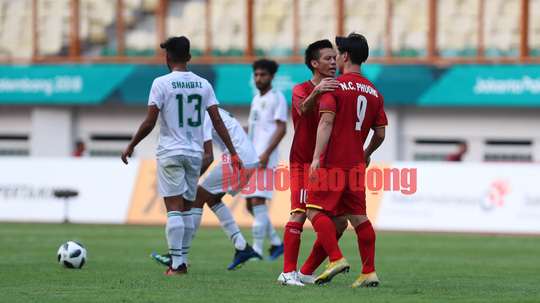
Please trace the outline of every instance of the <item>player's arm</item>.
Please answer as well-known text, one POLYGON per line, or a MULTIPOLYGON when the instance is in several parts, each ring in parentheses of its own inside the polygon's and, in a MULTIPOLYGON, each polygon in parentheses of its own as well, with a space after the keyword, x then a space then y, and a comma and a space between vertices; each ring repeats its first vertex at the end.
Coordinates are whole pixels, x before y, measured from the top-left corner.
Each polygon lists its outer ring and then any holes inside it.
POLYGON ((279 144, 282 139, 286 133, 286 122, 280 120, 276 120, 277 128, 275 133, 274 134, 268 147, 263 154, 261 154, 259 158, 260 158, 259 166, 263 168, 266 168, 270 155, 279 144))
POLYGON ((212 163, 214 160, 212 144, 212 140, 207 140, 209 141, 205 141, 203 146, 204 148, 204 154, 202 160, 202 165, 200 175, 203 175, 208 168, 212 163))
MULTIPOLYGON (((243 169, 243 162, 239 157, 234 146, 233 145, 226 127, 223 122, 219 113, 217 105, 213 105, 207 108, 207 109, 213 125, 217 133, 223 141, 230 153, 233 159, 238 159, 239 169, 243 169)), ((237 162, 233 160, 235 162, 237 162)))
POLYGON ((380 147, 383 142, 385 138, 385 127, 377 127, 379 128, 374 128, 374 133, 368 145, 364 151, 366 166, 366 167, 370 165, 371 157, 372 153, 380 147))
POLYGON ((322 152, 327 144, 330 138, 332 132, 335 115, 333 112, 323 112, 320 119, 318 127, 317 132, 316 144, 311 168, 312 171, 320 167, 320 163, 319 163, 322 152))
POLYGON ((121 158, 124 163, 128 164, 127 158, 132 156, 134 149, 140 141, 144 139, 147 135, 151 133, 151 132, 155 126, 157 119, 159 115, 159 108, 155 105, 150 105, 148 108, 147 115, 145 119, 141 124, 137 132, 131 141, 123 152, 121 158))
POLYGON ((339 82, 330 78, 325 78, 318 84, 307 98, 302 102, 300 107, 303 115, 309 115, 315 108, 319 98, 321 95, 327 92, 332 92, 339 87, 339 82))

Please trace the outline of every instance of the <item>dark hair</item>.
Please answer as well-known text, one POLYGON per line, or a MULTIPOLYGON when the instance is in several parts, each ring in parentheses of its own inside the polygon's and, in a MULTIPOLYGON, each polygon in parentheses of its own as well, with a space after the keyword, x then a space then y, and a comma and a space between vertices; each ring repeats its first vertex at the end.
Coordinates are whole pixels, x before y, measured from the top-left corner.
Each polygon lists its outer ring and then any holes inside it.
POLYGON ((277 72, 278 68, 278 64, 273 60, 271 60, 263 58, 255 61, 252 66, 253 66, 253 70, 259 69, 263 69, 267 71, 272 75, 273 75, 277 72))
POLYGON ((161 48, 166 50, 167 54, 169 54, 173 62, 187 63, 190 53, 190 41, 184 36, 177 37, 171 36, 166 40, 162 43, 160 45, 161 48))
POLYGON ((333 49, 333 45, 332 44, 329 40, 325 39, 323 40, 319 40, 310 44, 306 49, 305 52, 304 61, 308 68, 312 71, 314 70, 313 66, 311 65, 311 61, 314 60, 318 61, 320 58, 320 52, 318 52, 322 49, 328 48, 333 49))
POLYGON ((367 60, 369 53, 369 49, 368 44, 366 39, 363 35, 352 32, 348 37, 342 37, 336 36, 336 46, 340 53, 347 52, 351 59, 352 63, 360 65, 367 60))

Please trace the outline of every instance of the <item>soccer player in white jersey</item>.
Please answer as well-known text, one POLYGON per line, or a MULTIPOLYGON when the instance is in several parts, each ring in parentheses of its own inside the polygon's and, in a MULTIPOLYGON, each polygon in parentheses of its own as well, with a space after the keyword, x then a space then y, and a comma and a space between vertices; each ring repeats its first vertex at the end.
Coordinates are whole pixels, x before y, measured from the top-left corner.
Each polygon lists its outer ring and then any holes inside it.
MULTIPOLYGON (((229 266, 228 270, 238 269, 247 261, 251 258, 257 256, 252 247, 246 241, 236 223, 229 208, 221 200, 224 195, 228 193, 234 197, 239 191, 234 188, 230 182, 224 181, 224 171, 234 172, 230 166, 231 155, 226 146, 207 117, 204 122, 204 145, 205 153, 203 157, 201 175, 205 172, 214 160, 212 145, 212 140, 223 153, 222 161, 210 171, 208 173, 198 186, 196 199, 192 206, 192 210, 194 222, 194 230, 192 236, 194 237, 200 225, 204 205, 206 202, 220 221, 223 229, 235 247, 236 251, 233 261, 229 266), (226 191, 224 188, 224 183, 229 187, 226 191)), ((230 113, 220 108, 219 112, 238 154, 243 161, 245 169, 256 169, 259 165, 259 159, 255 150, 243 127, 240 124, 230 113)), ((151 256, 156 261, 165 265, 169 265, 171 256, 152 253, 151 256)))
POLYGON ((187 274, 187 254, 191 241, 193 228, 193 219, 191 213, 191 201, 195 200, 198 181, 201 169, 203 153, 203 126, 206 110, 216 130, 233 157, 236 156, 237 168, 242 168, 242 162, 238 156, 218 111, 218 102, 212 87, 208 81, 190 72, 187 67, 187 62, 192 58, 189 52, 190 44, 186 37, 171 37, 160 45, 166 52, 166 61, 171 73, 155 79, 152 85, 149 98, 147 115, 133 138, 122 154, 121 158, 124 163, 128 163, 127 158, 132 155, 137 144, 150 133, 159 118, 160 130, 157 153, 158 193, 164 198, 167 214, 166 235, 172 262, 165 274, 187 274))
MULTIPOLYGON (((252 141, 260 160, 259 165, 260 168, 271 169, 275 171, 278 165, 278 145, 286 133, 287 111, 287 105, 286 100, 283 94, 272 86, 272 81, 277 70, 278 66, 275 61, 266 59, 259 59, 253 63, 254 78, 259 94, 254 97, 251 104, 249 119, 248 132, 249 136, 252 141)), ((271 246, 270 251, 270 255, 266 260, 274 260, 284 252, 283 243, 270 222, 266 204, 266 199, 272 199, 273 195, 273 189, 263 191, 257 190, 252 194, 244 195, 247 200, 247 206, 252 212, 255 218, 252 228, 253 234, 253 247, 261 259, 262 257, 264 237, 269 237, 271 246)), ((267 184, 267 180, 263 181, 267 184)))

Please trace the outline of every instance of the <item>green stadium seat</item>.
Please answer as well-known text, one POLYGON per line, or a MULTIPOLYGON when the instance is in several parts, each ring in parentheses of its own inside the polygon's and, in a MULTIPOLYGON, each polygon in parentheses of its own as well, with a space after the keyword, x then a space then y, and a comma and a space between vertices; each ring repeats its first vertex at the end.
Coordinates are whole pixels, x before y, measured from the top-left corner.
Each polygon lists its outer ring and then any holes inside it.
POLYGON ((226 52, 226 56, 237 57, 241 57, 245 54, 244 53, 241 49, 230 49, 226 52))
POLYGON ((448 47, 439 51, 439 55, 440 57, 451 58, 456 57, 460 57, 460 51, 454 48, 448 47))
POLYGON ((529 51, 529 55, 533 57, 540 57, 540 48, 536 48, 534 49, 530 49, 529 51))
POLYGON ((254 51, 254 55, 258 57, 262 57, 266 55, 266 53, 263 49, 259 48, 256 48, 254 51))
POLYGON ((476 57, 477 55, 477 48, 473 47, 467 47, 459 51, 460 58, 461 57, 476 57))
POLYGON ((504 57, 505 55, 505 54, 501 49, 495 48, 489 48, 484 51, 484 56, 489 58, 500 57, 504 57))
POLYGON ((204 56, 204 51, 200 49, 196 48, 191 48, 190 50, 190 54, 195 57, 199 57, 204 56))
POLYGON ((418 50, 410 48, 404 48, 394 53, 394 56, 399 57, 418 57, 420 56, 420 52, 418 50))
POLYGON ((135 57, 140 56, 139 51, 135 50, 137 49, 130 48, 126 48, 125 55, 126 56, 131 57, 135 57))
POLYGON ((156 50, 154 49, 146 49, 148 50, 141 51, 140 54, 142 56, 148 57, 152 57, 156 55, 156 50))
POLYGON ((118 54, 116 46, 107 45, 102 48, 102 50, 101 55, 105 57, 114 57, 118 54))
POLYGON ((369 57, 373 58, 377 58, 384 57, 385 53, 384 49, 382 48, 377 48, 373 49, 370 49, 369 52, 369 57))
POLYGON ((212 56, 218 57, 222 56, 226 56, 226 51, 224 51, 217 49, 212 49, 211 54, 212 52, 212 56))
POLYGON ((511 48, 507 53, 506 51, 506 56, 509 57, 518 57, 520 54, 520 50, 517 48, 511 48))
POLYGON ((303 57, 305 55, 305 51, 307 47, 308 46, 299 46, 298 49, 298 54, 296 55, 301 56, 303 57))
POLYGON ((275 47, 270 50, 269 55, 272 57, 285 57, 292 56, 292 49, 284 47, 275 47))

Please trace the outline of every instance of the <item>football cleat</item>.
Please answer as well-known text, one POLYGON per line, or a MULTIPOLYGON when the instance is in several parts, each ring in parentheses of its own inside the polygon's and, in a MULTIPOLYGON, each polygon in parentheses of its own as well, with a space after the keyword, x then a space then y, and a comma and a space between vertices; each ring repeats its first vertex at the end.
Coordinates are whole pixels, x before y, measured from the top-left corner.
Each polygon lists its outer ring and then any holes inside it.
POLYGON ((298 273, 298 277, 301 282, 305 284, 315 284, 315 280, 318 276, 314 273, 313 273, 310 275, 304 275, 300 270, 298 273))
POLYGON ((343 256, 343 258, 327 264, 325 270, 322 275, 315 279, 315 284, 319 284, 318 285, 330 282, 335 275, 342 273, 346 273, 350 270, 350 266, 346 259, 343 256))
POLYGON ((187 268, 186 264, 182 263, 176 270, 173 270, 170 266, 168 270, 163 273, 164 274, 169 275, 186 274, 187 274, 187 268))
POLYGON ((284 285, 301 286, 306 286, 299 280, 298 275, 299 274, 295 271, 293 271, 288 273, 284 273, 282 272, 278 278, 278 284, 284 285))
POLYGON ((263 259, 261 255, 259 255, 256 251, 254 255, 254 256, 249 259, 249 261, 261 261, 263 259))
POLYGON ((234 257, 232 262, 227 269, 230 270, 235 270, 241 268, 245 263, 246 262, 252 258, 257 257, 258 255, 249 244, 247 244, 245 249, 241 251, 237 249, 234 257))
POLYGON ((171 256, 170 254, 163 254, 163 255, 155 253, 151 253, 150 258, 155 261, 159 264, 167 266, 170 266, 172 261, 171 256))
POLYGON ((269 261, 272 261, 276 259, 281 255, 284 253, 284 246, 282 243, 280 246, 276 246, 272 245, 270 249, 269 248, 270 256, 265 260, 269 261))
POLYGON ((377 287, 379 284, 379 280, 377 275, 375 271, 373 272, 368 274, 364 274, 362 273, 360 277, 350 286, 352 287, 377 287))

